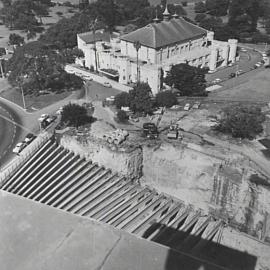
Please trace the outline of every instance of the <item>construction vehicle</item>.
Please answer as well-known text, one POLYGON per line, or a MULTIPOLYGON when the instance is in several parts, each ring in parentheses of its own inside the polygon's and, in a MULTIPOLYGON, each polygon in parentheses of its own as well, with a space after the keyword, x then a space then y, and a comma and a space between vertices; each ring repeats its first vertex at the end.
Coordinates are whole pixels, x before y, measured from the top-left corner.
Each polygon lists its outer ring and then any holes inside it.
POLYGON ((177 139, 179 134, 178 133, 178 125, 176 124, 172 125, 169 127, 169 132, 167 134, 167 138, 170 139, 177 139))
POLYGON ((150 139, 154 139, 158 138, 158 131, 157 127, 154 123, 148 122, 149 123, 144 123, 143 126, 143 133, 146 137, 150 139))

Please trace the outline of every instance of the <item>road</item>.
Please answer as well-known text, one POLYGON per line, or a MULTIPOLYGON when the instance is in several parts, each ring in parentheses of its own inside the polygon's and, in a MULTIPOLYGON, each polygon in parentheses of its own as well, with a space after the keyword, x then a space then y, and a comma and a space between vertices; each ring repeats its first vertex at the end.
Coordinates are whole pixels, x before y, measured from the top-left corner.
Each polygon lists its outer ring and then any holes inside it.
POLYGON ((1 166, 5 164, 11 157, 12 155, 12 151, 11 151, 15 145, 22 132, 22 128, 20 127, 21 121, 21 120, 18 114, 10 107, 1 101, 0 102, 0 164, 1 166))

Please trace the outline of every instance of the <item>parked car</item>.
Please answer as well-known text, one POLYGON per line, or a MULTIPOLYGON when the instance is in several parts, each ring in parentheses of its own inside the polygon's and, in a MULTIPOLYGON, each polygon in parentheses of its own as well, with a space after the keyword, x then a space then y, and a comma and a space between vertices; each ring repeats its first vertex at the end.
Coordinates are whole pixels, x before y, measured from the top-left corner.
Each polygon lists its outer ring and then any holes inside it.
POLYGON ((57 115, 61 115, 63 111, 63 107, 60 107, 56 112, 57 115))
POLYGON ((220 83, 221 81, 221 79, 219 78, 215 78, 217 79, 213 80, 213 83, 220 83))
POLYGON ((197 102, 194 103, 192 107, 194 109, 199 109, 199 108, 201 104, 198 100, 197 102))
POLYGON ((90 76, 88 75, 84 75, 82 76, 85 80, 92 81, 94 79, 90 76))
POLYGON ((21 143, 17 143, 17 144, 13 150, 13 153, 18 154, 26 147, 26 144, 23 142, 19 142, 21 143))
POLYGON ((163 107, 161 107, 159 108, 153 112, 153 114, 158 115, 163 114, 164 110, 163 107))
POLYGON ((189 111, 190 109, 190 104, 188 102, 186 105, 185 103, 184 109, 185 111, 189 111))
POLYGON ((231 78, 234 78, 236 75, 236 73, 232 73, 228 76, 231 78))
POLYGON ((237 76, 242 74, 243 72, 244 71, 240 69, 236 71, 236 74, 237 76))
POLYGON ((44 120, 48 123, 46 124, 49 124, 56 120, 57 116, 53 115, 54 116, 50 116, 46 119, 44 120))
POLYGON ((181 105, 173 105, 173 106, 169 108, 175 110, 182 108, 181 107, 181 105))
POLYGON ((29 144, 37 137, 33 134, 32 133, 28 133, 25 138, 24 141, 24 143, 29 144))
POLYGON ((133 115, 132 115, 128 117, 130 118, 129 119, 134 122, 139 122, 139 118, 133 115))
POLYGON ((40 117, 40 118, 37 119, 39 120, 37 121, 42 122, 48 118, 50 116, 47 114, 42 114, 40 117))
POLYGON ((103 85, 104 86, 110 88, 113 86, 108 82, 104 82, 103 85))

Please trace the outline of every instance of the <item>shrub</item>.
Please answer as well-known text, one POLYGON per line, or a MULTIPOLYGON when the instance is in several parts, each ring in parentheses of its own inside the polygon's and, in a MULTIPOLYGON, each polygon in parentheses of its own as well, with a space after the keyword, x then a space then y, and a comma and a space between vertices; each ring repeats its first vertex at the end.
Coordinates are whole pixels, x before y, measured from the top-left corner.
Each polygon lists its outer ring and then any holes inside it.
POLYGON ((122 123, 127 121, 128 120, 128 116, 125 111, 121 110, 119 110, 117 114, 117 117, 120 123, 121 121, 122 123))
POLYGON ((156 104, 159 106, 164 107, 170 107, 176 104, 177 104, 177 99, 175 95, 172 91, 168 90, 169 91, 165 91, 159 92, 156 96, 156 104))

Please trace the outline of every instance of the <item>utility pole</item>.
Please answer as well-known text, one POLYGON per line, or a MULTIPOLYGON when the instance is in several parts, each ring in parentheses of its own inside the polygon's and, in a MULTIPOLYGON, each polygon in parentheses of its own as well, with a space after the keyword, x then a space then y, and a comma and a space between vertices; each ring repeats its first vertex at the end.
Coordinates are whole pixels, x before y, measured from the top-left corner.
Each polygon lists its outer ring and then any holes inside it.
POLYGON ((0 65, 1 75, 3 79, 5 76, 3 69, 2 62, 3 58, 1 56, 0 61, 0 65))
POLYGON ((25 101, 24 92, 23 88, 22 83, 23 76, 21 74, 20 77, 18 79, 19 87, 22 95, 23 109, 26 110, 26 105, 25 101))
POLYGON ((96 40, 96 34, 95 36, 96 29, 97 17, 93 23, 92 22, 92 27, 94 42, 94 46, 95 62, 95 67, 97 73, 98 71, 98 66, 97 55, 96 40))
POLYGON ((139 74, 140 72, 139 67, 139 63, 138 54, 140 47, 141 49, 141 45, 140 41, 136 41, 134 44, 135 50, 136 48, 137 58, 137 84, 139 84, 140 80, 140 74, 139 74))

